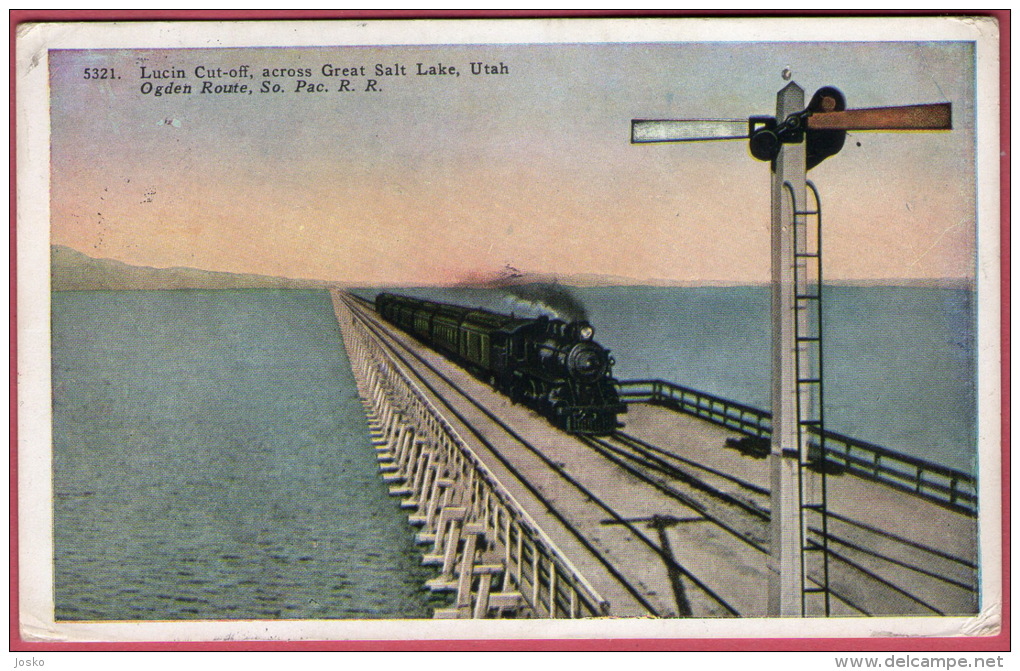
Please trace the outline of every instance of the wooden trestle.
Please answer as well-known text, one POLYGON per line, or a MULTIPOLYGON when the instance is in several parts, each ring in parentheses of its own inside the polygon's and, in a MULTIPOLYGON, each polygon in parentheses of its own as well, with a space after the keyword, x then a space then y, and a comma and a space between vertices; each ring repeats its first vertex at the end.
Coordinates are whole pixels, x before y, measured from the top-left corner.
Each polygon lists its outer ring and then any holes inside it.
POLYGON ((439 575, 425 584, 433 591, 454 593, 450 607, 435 609, 434 618, 538 617, 543 618, 589 617, 606 615, 609 607, 479 459, 471 446, 443 416, 416 380, 336 292, 332 298, 368 421, 370 433, 390 495, 401 498, 401 507, 408 510, 411 524, 420 527, 416 542, 427 546, 422 562, 438 567, 439 575))

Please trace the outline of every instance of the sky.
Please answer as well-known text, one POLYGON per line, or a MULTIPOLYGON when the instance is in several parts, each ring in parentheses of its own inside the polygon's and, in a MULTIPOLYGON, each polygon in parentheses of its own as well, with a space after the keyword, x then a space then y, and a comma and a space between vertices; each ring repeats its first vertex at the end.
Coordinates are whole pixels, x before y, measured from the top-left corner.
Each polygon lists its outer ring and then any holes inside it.
POLYGON ((632 146, 629 139, 632 118, 737 118, 774 113, 776 92, 786 84, 780 73, 788 67, 808 98, 824 84, 842 89, 850 108, 952 102, 954 130, 937 133, 851 133, 842 152, 809 172, 823 198, 826 276, 831 280, 973 279, 975 262, 974 51, 969 43, 688 43, 664 44, 589 44, 150 50, 71 50, 50 52, 51 120, 51 241, 97 257, 154 267, 180 266, 361 284, 450 284, 498 273, 509 266, 524 272, 559 276, 608 275, 630 282, 753 283, 769 281, 769 168, 749 155, 745 141, 632 146), (141 87, 171 80, 141 79, 144 71, 183 70, 192 93, 156 96, 141 87), (265 80, 281 85, 281 93, 201 94, 201 84, 245 83, 257 91, 265 80), (198 79, 194 68, 228 69, 247 64, 251 79, 198 79), (322 76, 325 66, 366 68, 366 76, 350 77, 354 92, 339 92, 341 77, 322 76), (418 63, 458 67, 461 75, 415 75, 418 63), (506 65, 507 74, 470 75, 471 62, 506 65), (265 77, 262 68, 309 69, 311 75, 265 77), (406 75, 374 77, 375 64, 406 67, 406 75), (327 85, 324 93, 294 92, 299 80, 327 85), (84 78, 110 68, 118 79, 84 78), (363 90, 375 78, 377 91, 363 90))

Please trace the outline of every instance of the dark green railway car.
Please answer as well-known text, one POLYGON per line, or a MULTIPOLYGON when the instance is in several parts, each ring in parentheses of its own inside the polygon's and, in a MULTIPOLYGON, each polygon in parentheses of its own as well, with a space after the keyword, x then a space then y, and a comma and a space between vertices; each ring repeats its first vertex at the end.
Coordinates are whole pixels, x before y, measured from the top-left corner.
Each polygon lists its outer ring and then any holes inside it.
POLYGON ((611 373, 612 359, 607 351, 592 340, 593 330, 587 322, 568 323, 546 317, 526 318, 384 293, 376 297, 376 310, 382 317, 454 360, 510 397, 533 408, 567 431, 579 433, 606 434, 618 428, 617 415, 625 411, 611 373))

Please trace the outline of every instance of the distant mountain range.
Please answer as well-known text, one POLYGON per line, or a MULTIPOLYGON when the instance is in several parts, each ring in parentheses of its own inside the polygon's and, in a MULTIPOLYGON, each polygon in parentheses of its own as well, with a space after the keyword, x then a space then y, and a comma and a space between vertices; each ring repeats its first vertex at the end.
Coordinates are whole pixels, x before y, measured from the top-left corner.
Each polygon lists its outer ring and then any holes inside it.
MULTIPOLYGON (((342 283, 203 270, 185 267, 159 268, 136 266, 110 259, 94 258, 65 246, 51 244, 51 289, 57 291, 93 290, 213 289, 270 288, 304 289, 338 287, 342 283)), ((583 287, 612 286, 733 286, 742 283, 713 281, 689 282, 653 279, 638 280, 633 278, 596 274, 583 274, 560 276, 521 272, 511 268, 514 272, 502 272, 465 278, 459 286, 492 287, 535 284, 583 287)), ((973 288, 972 281, 960 278, 934 279, 829 280, 826 284, 862 286, 899 286, 973 288)))
POLYGON ((239 274, 201 270, 187 267, 157 268, 130 265, 116 260, 92 258, 71 248, 59 245, 51 245, 51 289, 57 291, 92 290, 208 289, 269 288, 323 288, 331 285, 327 282, 284 278, 251 274, 239 274))

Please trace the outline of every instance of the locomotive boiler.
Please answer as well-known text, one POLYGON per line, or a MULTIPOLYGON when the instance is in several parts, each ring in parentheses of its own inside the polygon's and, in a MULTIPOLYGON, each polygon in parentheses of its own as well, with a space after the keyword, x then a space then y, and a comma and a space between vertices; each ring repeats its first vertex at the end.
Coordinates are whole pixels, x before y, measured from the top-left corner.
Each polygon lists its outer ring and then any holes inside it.
POLYGON ((587 321, 567 322, 545 316, 528 318, 383 293, 377 296, 375 306, 380 316, 461 365, 516 402, 530 407, 567 432, 590 434, 609 434, 618 427, 617 415, 626 411, 626 406, 620 401, 612 369, 614 362, 608 350, 593 340, 594 330, 587 321))

